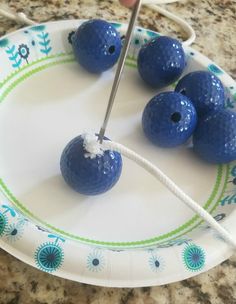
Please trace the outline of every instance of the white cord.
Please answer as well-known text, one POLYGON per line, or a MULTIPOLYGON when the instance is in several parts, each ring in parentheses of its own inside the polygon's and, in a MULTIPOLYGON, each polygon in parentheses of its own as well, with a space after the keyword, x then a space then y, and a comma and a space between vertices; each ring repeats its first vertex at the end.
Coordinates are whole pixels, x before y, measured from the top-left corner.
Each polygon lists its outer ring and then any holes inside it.
POLYGON ((236 249, 236 241, 229 232, 218 223, 206 210, 199 205, 181 189, 167 176, 157 167, 149 161, 130 149, 118 143, 110 141, 103 141, 102 146, 103 149, 117 151, 131 160, 135 162, 151 174, 157 179, 166 187, 177 197, 182 201, 195 212, 203 219, 214 229, 232 246, 236 249))
MULTIPOLYGON (((173 3, 181 0, 143 0, 143 4, 158 12, 163 15, 177 23, 186 32, 189 38, 185 41, 183 41, 183 45, 189 46, 193 43, 196 37, 195 31, 193 29, 186 21, 165 9, 160 7, 154 4, 162 4, 173 3)), ((0 4, 0 14, 1 14, 6 17, 17 22, 29 25, 33 25, 37 23, 30 19, 23 13, 22 12, 18 13, 13 12, 9 7, 3 4, 0 4)))
POLYGON ((0 4, 0 14, 7 18, 15 21, 19 23, 30 25, 33 25, 37 23, 35 22, 30 19, 22 12, 16 13, 12 10, 6 5, 2 4, 0 4))
POLYGON ((177 2, 181 0, 143 0, 143 4, 172 20, 179 25, 185 31, 189 38, 181 43, 185 46, 189 46, 195 41, 196 37, 195 31, 194 30, 190 24, 183 19, 165 9, 155 4, 167 4, 177 2))
POLYGON ((19 13, 17 13, 18 20, 24 24, 33 25, 34 25, 37 23, 35 22, 30 19, 22 12, 19 13))
MULTIPOLYGON (((185 46, 189 46, 195 41, 196 37, 195 31, 194 30, 190 25, 190 24, 183 19, 165 9, 159 6, 151 4, 147 4, 147 6, 163 15, 172 20, 176 23, 181 26, 181 27, 186 33, 188 35, 188 39, 182 42, 183 45, 185 46)), ((151 2, 151 0, 147 0, 149 1, 144 1, 147 2, 151 2)), ((175 0, 171 2, 174 2, 179 0, 175 0)), ((161 2, 161 3, 165 3, 164 2, 161 2)), ((166 3, 168 3, 169 2, 165 2, 166 3)), ((170 0, 166 0, 168 1, 170 0)), ((153 0, 152 2, 154 2, 153 0)), ((156 0, 155 2, 157 2, 156 0)))

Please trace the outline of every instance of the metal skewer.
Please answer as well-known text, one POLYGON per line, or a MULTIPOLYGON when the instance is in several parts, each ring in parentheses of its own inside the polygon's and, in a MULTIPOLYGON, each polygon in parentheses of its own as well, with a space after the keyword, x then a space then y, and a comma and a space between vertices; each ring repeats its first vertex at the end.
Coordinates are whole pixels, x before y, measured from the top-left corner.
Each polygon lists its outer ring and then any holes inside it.
POLYGON ((122 51, 118 64, 114 80, 110 96, 108 103, 104 120, 98 136, 99 142, 102 143, 111 112, 120 81, 125 61, 131 41, 132 36, 134 29, 134 28, 138 15, 141 5, 141 0, 137 0, 137 1, 133 9, 133 10, 129 24, 126 35, 123 48, 122 51))

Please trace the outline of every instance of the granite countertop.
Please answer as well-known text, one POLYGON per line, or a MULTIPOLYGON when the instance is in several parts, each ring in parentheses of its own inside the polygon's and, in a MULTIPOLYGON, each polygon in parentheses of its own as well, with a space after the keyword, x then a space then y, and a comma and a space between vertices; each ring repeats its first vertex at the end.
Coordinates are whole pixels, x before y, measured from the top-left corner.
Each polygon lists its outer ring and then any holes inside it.
MULTIPOLYGON (((58 304, 91 303, 95 304, 104 303, 120 304, 131 303, 163 304, 182 303, 195 304, 199 303, 214 304, 236 304, 236 256, 207 272, 184 281, 160 287, 130 289, 101 288, 73 282, 52 276, 35 269, 14 258, 0 249, 0 304, 15 304, 19 303, 28 304, 39 304, 47 303, 58 304)), ((184 0, 178 3, 166 5, 169 10, 185 18, 196 30, 197 38, 193 46, 195 48, 216 62, 236 80, 236 65, 235 61, 236 47, 236 0, 204 0, 200 1, 184 0)), ((121 7, 116 0, 10 0, 1 0, 1 3, 8 3, 15 11, 24 11, 28 16, 36 21, 43 22, 53 20, 100 17, 109 20, 115 20, 126 21, 130 13, 128 9, 121 7)), ((184 38, 184 33, 172 22, 147 8, 143 6, 139 18, 139 24, 145 27, 180 38, 184 38)), ((0 17, 0 36, 19 28, 13 21, 0 17)))

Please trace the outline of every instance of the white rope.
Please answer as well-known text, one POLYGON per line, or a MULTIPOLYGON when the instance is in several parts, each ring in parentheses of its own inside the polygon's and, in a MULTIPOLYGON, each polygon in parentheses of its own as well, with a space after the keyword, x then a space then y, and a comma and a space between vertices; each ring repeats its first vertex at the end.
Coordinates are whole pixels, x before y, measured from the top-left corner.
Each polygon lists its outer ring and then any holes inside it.
MULTIPOLYGON (((174 14, 163 8, 156 5, 154 4, 162 4, 173 3, 181 0, 143 0, 143 4, 158 12, 163 15, 177 23, 186 32, 188 36, 187 40, 183 41, 183 45, 189 46, 193 43, 196 37, 195 31, 193 29, 186 21, 174 14)), ((30 19, 22 12, 18 13, 16 13, 13 11, 7 6, 3 4, 0 4, 0 14, 1 14, 6 17, 19 23, 30 25, 33 25, 37 23, 30 19)))
POLYGON ((21 13, 17 13, 17 15, 16 15, 19 21, 23 23, 23 24, 34 25, 37 23, 27 17, 23 12, 19 12, 21 13))
MULTIPOLYGON (((172 20, 180 26, 185 32, 188 36, 188 37, 189 38, 181 43, 185 46, 189 46, 195 41, 196 37, 195 31, 194 30, 188 22, 174 14, 163 8, 159 6, 151 4, 147 4, 147 6, 163 15, 172 20)), ((143 2, 153 2, 155 1, 148 0, 146 1, 143 2)), ((159 2, 162 3, 169 3, 167 2, 159 2)), ((171 2, 175 2, 177 0, 175 0, 171 2)), ((168 1, 170 0, 166 0, 168 1)), ((156 0, 155 2, 157 2, 156 0)))
POLYGON ((13 20, 19 23, 30 25, 33 25, 37 23, 35 22, 30 19, 22 12, 17 13, 10 9, 7 5, 1 4, 0 5, 0 14, 5 17, 9 19, 13 20))
POLYGON ((203 219, 214 229, 222 236, 222 238, 235 248, 236 248, 236 241, 229 232, 218 223, 206 210, 199 205, 181 189, 167 176, 157 167, 149 161, 130 149, 118 143, 110 141, 103 141, 102 146, 103 149, 116 151, 120 153, 125 156, 139 165, 151 174, 157 179, 166 187, 177 197, 195 212, 203 219))

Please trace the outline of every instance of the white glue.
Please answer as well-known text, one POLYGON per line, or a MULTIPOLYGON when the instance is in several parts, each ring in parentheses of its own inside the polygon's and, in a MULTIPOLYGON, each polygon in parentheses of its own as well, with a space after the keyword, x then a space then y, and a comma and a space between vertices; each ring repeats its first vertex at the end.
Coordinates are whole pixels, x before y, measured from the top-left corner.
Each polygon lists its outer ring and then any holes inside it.
POLYGON ((83 142, 84 149, 89 153, 85 153, 85 158, 89 158, 93 159, 97 157, 97 156, 101 156, 103 155, 105 150, 106 150, 101 144, 98 139, 98 138, 95 134, 85 133, 81 135, 84 140, 84 144, 83 142))

